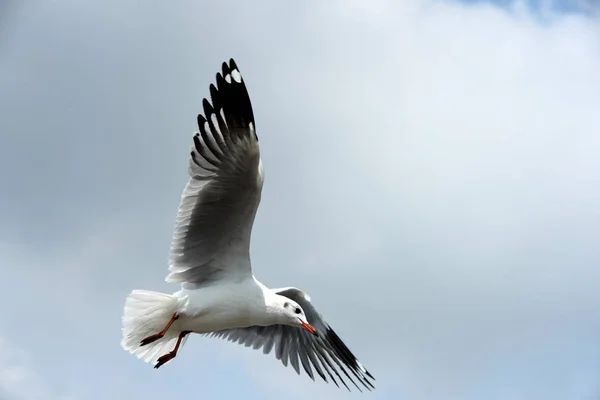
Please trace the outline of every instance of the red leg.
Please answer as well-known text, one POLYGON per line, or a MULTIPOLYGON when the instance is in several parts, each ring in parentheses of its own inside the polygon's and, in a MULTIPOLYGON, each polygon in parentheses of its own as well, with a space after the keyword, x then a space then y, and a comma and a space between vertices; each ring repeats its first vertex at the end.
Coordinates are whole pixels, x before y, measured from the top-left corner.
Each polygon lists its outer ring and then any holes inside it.
POLYGON ((157 334, 152 335, 145 338, 141 341, 140 346, 143 346, 151 343, 164 337, 164 336, 167 331, 171 326, 179 317, 179 315, 175 314, 174 314, 169 321, 162 331, 157 334))
POLYGON ((182 331, 179 336, 174 349, 170 352, 162 356, 158 359, 156 364, 153 368, 157 369, 163 365, 167 362, 175 358, 183 338, 191 332, 189 331, 182 331))

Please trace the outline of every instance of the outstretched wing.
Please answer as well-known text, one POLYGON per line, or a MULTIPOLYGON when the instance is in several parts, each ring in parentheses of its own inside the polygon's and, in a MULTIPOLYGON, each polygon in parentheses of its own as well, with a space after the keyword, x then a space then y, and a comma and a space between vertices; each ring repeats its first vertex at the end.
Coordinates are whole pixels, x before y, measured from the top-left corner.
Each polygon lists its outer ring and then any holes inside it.
POLYGON ((290 363, 299 375, 300 373, 299 364, 301 364, 307 374, 314 380, 313 367, 325 382, 328 376, 339 387, 336 377, 340 380, 345 387, 350 390, 340 372, 347 378, 360 390, 353 377, 369 390, 375 388, 369 379, 376 380, 362 365, 334 331, 325 321, 321 315, 312 304, 308 295, 304 292, 295 288, 274 289, 277 294, 290 298, 297 302, 303 309, 308 321, 318 332, 318 336, 314 336, 302 329, 285 325, 261 326, 225 330, 214 332, 209 335, 226 339, 256 349, 263 348, 263 353, 268 354, 275 347, 275 356, 286 366, 290 363))
POLYGON ((252 107, 246 87, 235 61, 231 58, 229 65, 223 62, 222 73, 216 74, 216 86, 210 85, 211 104, 207 99, 203 100, 204 115, 198 115, 199 132, 194 136, 189 165, 190 178, 184 190, 176 219, 176 225, 170 251, 168 282, 180 282, 185 289, 193 289, 211 284, 221 279, 238 280, 251 275, 249 248, 252 227, 261 196, 263 175, 252 107))

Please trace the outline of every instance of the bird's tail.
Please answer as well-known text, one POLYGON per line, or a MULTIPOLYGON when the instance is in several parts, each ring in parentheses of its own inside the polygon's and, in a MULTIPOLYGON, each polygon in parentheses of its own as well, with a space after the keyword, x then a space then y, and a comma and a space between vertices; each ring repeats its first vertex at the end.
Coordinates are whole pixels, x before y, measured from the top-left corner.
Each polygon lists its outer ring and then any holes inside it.
POLYGON ((121 345, 125 350, 146 362, 155 363, 159 357, 173 350, 180 332, 176 321, 166 332, 164 337, 141 347, 141 342, 144 338, 161 332, 179 309, 180 298, 173 295, 150 291, 140 290, 133 290, 126 299, 122 319, 122 336, 121 345))

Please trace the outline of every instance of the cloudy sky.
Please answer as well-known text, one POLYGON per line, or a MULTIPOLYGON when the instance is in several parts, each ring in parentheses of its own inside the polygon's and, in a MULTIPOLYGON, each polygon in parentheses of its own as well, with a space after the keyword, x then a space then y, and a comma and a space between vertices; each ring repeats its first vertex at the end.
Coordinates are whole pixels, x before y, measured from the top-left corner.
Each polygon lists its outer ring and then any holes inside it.
POLYGON ((180 195, 187 178, 187 158, 196 116, 222 62, 234 56, 246 80, 253 103, 267 179, 253 234, 252 255, 255 272, 265 284, 277 287, 294 285, 306 290, 343 339, 377 379, 377 389, 363 398, 424 400, 600 400, 600 111, 600 15, 593 1, 321 0, 293 1, 155 1, 105 0, 94 5, 76 0, 30 1, 0 0, 0 268, 0 400, 164 399, 170 397, 273 399, 346 399, 358 396, 297 374, 271 356, 216 339, 191 337, 175 361, 157 371, 120 349, 120 319, 125 296, 134 288, 174 292, 178 287, 165 283, 168 249, 180 195))

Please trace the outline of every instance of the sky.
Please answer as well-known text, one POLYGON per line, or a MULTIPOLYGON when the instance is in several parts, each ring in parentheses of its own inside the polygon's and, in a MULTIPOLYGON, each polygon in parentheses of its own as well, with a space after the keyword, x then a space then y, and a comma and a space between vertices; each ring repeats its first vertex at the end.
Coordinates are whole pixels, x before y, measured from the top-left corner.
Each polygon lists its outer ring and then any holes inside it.
POLYGON ((313 0, 294 2, 106 0, 95 5, 74 0, 0 0, 0 250, 0 400, 83 400, 181 397, 267 399, 346 399, 353 398, 427 400, 594 400, 600 399, 600 193, 600 12, 593 1, 313 0), (191 337, 175 360, 158 371, 120 349, 120 321, 125 295, 137 288, 174 293, 179 286, 166 283, 168 249, 180 196, 187 179, 188 153, 201 103, 223 61, 233 57, 241 69, 252 99, 266 179, 252 237, 252 260, 257 277, 271 287, 296 286, 308 292, 323 315, 376 379, 376 390, 367 394, 350 393, 283 367, 275 357, 218 339, 191 337))

